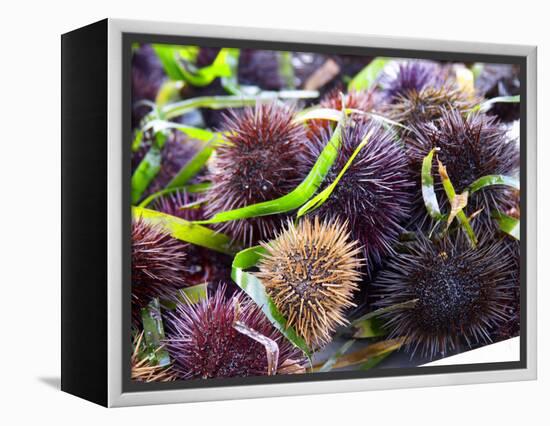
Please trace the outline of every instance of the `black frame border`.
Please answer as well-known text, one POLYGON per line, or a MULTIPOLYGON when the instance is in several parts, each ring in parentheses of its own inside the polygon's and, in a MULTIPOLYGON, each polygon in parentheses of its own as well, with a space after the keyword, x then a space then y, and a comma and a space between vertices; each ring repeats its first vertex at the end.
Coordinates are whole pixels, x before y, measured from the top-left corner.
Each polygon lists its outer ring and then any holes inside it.
MULTIPOLYGON (((129 141, 132 135, 131 120, 131 47, 133 43, 154 43, 188 45, 195 45, 203 47, 229 47, 316 53, 440 60, 445 61, 478 62, 505 64, 515 64, 520 66, 520 188, 526 188, 527 182, 527 60, 527 56, 440 51, 431 51, 416 49, 385 48, 302 43, 298 42, 283 42, 268 40, 255 40, 137 33, 123 32, 122 37, 122 146, 123 156, 122 179, 122 261, 122 337, 122 393, 135 392, 225 387, 249 385, 293 383, 390 377, 461 373, 527 369, 527 299, 526 295, 527 275, 527 220, 522 220, 520 226, 520 361, 452 365, 442 366, 373 369, 365 372, 357 371, 329 372, 321 374, 311 374, 233 378, 221 378, 202 380, 177 381, 162 383, 144 383, 131 380, 131 343, 129 338, 131 334, 131 205, 130 198, 131 154, 129 141)), ((528 218, 526 192, 523 189, 520 193, 520 206, 523 218, 528 218)))

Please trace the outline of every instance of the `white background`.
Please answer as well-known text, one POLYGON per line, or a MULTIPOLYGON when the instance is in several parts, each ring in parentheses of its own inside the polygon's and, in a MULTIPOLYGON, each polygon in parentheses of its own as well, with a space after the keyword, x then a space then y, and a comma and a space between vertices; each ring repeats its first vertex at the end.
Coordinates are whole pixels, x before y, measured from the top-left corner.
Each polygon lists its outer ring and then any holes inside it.
POLYGON ((392 425, 396 424, 451 425, 460 424, 529 425, 548 424, 550 384, 548 356, 550 312, 548 272, 548 234, 549 194, 544 189, 550 185, 549 161, 548 94, 550 65, 549 14, 544 1, 443 1, 398 0, 309 2, 297 0, 261 0, 253 2, 223 0, 41 1, 20 1, 3 1, 0 16, 0 100, 2 131, 0 135, 1 252, 0 263, 1 300, 0 401, 0 422, 5 425, 31 424, 136 425, 249 424, 262 425, 329 424, 392 425), (539 46, 539 120, 539 228, 539 380, 532 382, 436 388, 179 405, 107 410, 58 391, 60 347, 60 47, 60 34, 105 17, 285 28, 507 43, 535 44, 539 46))

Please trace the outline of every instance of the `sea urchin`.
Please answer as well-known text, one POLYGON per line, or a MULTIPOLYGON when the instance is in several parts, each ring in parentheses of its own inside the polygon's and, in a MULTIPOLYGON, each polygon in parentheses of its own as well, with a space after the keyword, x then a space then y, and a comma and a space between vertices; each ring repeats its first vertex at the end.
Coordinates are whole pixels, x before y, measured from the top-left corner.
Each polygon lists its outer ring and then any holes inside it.
MULTIPOLYGON (((383 256, 392 253, 392 247, 398 240, 403 230, 402 225, 410 216, 411 190, 414 186, 407 169, 407 160, 403 149, 396 140, 393 132, 385 129, 378 123, 372 120, 360 119, 356 120, 350 119, 342 132, 341 144, 337 158, 325 180, 328 184, 333 182, 359 145, 368 136, 368 141, 355 158, 338 183, 330 196, 315 212, 323 218, 337 217, 349 221, 352 237, 362 244, 369 270, 382 261, 383 256)), ((321 137, 312 139, 309 159, 312 165, 330 139, 330 132, 324 132, 321 137)))
POLYGON ((490 332, 506 321, 508 315, 506 308, 512 298, 513 281, 511 277, 516 266, 506 246, 500 242, 481 241, 477 248, 472 248, 463 234, 434 242, 418 233, 418 238, 410 244, 406 253, 401 253, 391 259, 386 269, 379 273, 374 285, 381 293, 378 307, 388 307, 410 301, 417 300, 413 307, 394 310, 383 315, 391 337, 407 337, 407 348, 414 354, 418 351, 431 358, 459 348, 463 343, 469 347, 478 343, 487 343, 491 341, 490 332))
POLYGON ((407 127, 413 127, 419 124, 439 119, 445 111, 456 110, 464 113, 472 110, 478 102, 470 94, 451 85, 446 85, 439 87, 435 87, 429 86, 419 91, 409 91, 407 94, 398 96, 393 103, 386 108, 387 115, 393 120, 407 127))
POLYGON ((152 298, 162 296, 171 297, 180 289, 187 286, 185 277, 187 272, 186 251, 187 245, 162 231, 159 227, 149 224, 142 217, 133 220, 131 233, 132 249, 132 305, 135 316, 139 317, 139 309, 147 304, 152 298))
MULTIPOLYGON (((417 187, 413 223, 422 223, 427 214, 422 196, 420 176, 423 158, 434 148, 438 148, 437 157, 446 168, 449 177, 457 193, 462 193, 476 180, 487 175, 500 175, 515 176, 519 168, 519 152, 516 142, 508 137, 506 130, 492 117, 478 113, 464 115, 457 111, 444 111, 441 118, 433 122, 423 123, 413 128, 413 132, 405 138, 405 144, 411 168, 417 187)), ((480 212, 474 221, 486 228, 492 224, 491 214, 494 210, 507 211, 514 205, 513 192, 508 188, 501 185, 482 189, 469 195, 468 208, 469 213, 480 212)), ((435 190, 440 205, 448 204, 440 179, 435 179, 435 190)), ((433 175, 437 177, 437 169, 434 161, 433 175)))
MULTIPOLYGON (((222 129, 226 135, 228 144, 223 144, 218 148, 216 161, 210 177, 212 185, 206 195, 208 202, 205 209, 208 215, 281 197, 295 188, 307 174, 303 154, 306 141, 305 131, 302 125, 294 122, 294 111, 289 107, 273 103, 271 104, 257 104, 255 108, 247 108, 241 113, 231 111, 226 117, 222 129)), ((277 217, 267 216, 256 218, 226 222, 220 225, 219 229, 230 234, 234 239, 250 245, 260 239, 269 238, 278 227, 279 221, 277 217)))
POLYGON ((439 65, 433 62, 427 61, 416 60, 414 61, 409 61, 399 64, 395 73, 385 72, 380 81, 385 96, 389 103, 393 103, 401 96, 405 96, 412 91, 419 92, 426 87, 438 87, 442 85, 445 79, 445 74, 439 65))
POLYGON ((303 371, 306 361, 302 352, 293 346, 269 321, 257 306, 249 299, 241 294, 232 298, 225 298, 225 286, 219 286, 216 292, 203 301, 191 305, 179 304, 175 310, 166 314, 166 347, 173 361, 173 368, 180 379, 259 376, 270 374, 270 368, 280 374, 293 371, 303 371), (274 365, 269 365, 270 354, 274 356, 274 365), (270 352, 265 346, 273 347, 270 352), (248 329, 244 334, 240 329, 248 329))
POLYGON ((262 281, 268 293, 279 310, 286 317, 288 326, 293 326, 310 348, 323 347, 329 340, 336 327, 347 323, 343 313, 345 309, 354 305, 351 300, 360 278, 359 270, 361 261, 358 255, 360 251, 357 242, 351 240, 346 225, 334 220, 321 223, 317 216, 313 221, 305 217, 296 227, 289 221, 287 227, 273 241, 261 244, 268 252, 260 261, 257 275, 262 281))

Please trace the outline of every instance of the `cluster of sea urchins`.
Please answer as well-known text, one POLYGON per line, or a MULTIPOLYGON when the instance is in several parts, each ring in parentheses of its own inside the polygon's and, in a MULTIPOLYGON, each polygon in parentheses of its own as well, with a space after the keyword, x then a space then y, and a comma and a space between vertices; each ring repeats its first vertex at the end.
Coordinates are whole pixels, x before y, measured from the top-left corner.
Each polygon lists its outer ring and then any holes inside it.
POLYGON ((205 299, 195 304, 178 304, 175 310, 168 312, 166 316, 166 338, 165 345, 173 361, 173 370, 180 379, 259 376, 303 372, 307 363, 302 351, 298 349, 275 328, 257 305, 241 293, 231 298, 226 297, 224 286, 220 286, 215 292, 205 299))
POLYGON ((409 245, 406 251, 391 258, 386 268, 378 274, 374 286, 380 293, 378 307, 402 306, 383 316, 391 337, 405 337, 408 350, 432 358, 465 347, 491 342, 491 334, 494 329, 507 323, 511 316, 508 307, 514 298, 516 262, 509 252, 509 248, 503 240, 493 241, 482 239, 477 248, 472 248, 469 241, 461 234, 454 236, 445 236, 441 240, 433 241, 419 234, 417 240, 409 245))
MULTIPOLYGON (((213 183, 206 195, 207 202, 206 211, 208 215, 274 199, 285 195, 296 187, 306 175, 308 171, 304 155, 307 141, 303 124, 294 122, 294 109, 275 103, 258 104, 254 107, 237 112, 232 111, 227 114, 221 127, 227 139, 226 143, 220 145, 216 153, 216 160, 209 178, 213 183)), ((219 227, 220 231, 226 232, 234 239, 250 245, 260 240, 272 237, 279 227, 280 219, 272 216, 266 216, 222 223, 219 227)))
POLYGON ((285 317, 288 325, 293 327, 310 348, 319 348, 329 342, 337 326, 348 324, 344 313, 347 308, 354 306, 352 299, 353 294, 358 288, 357 284, 360 280, 359 268, 362 262, 358 243, 350 238, 347 224, 334 220, 320 221, 317 215, 314 220, 303 218, 296 227, 290 221, 284 230, 273 240, 267 243, 261 243, 267 252, 260 261, 257 275, 262 281, 268 293, 279 310, 285 317))
MULTIPOLYGON (((258 305, 231 281, 231 256, 177 240, 149 220, 135 219, 132 224, 132 303, 135 335, 131 377, 139 381, 257 376, 306 372, 307 361, 301 348, 328 352, 335 335, 363 312, 386 308, 380 318, 388 339, 400 338, 409 352, 429 359, 519 334, 519 242, 498 232, 493 214, 500 212, 519 218, 518 191, 496 184, 473 191, 471 185, 479 178, 491 175, 516 177, 520 166, 517 142, 497 118, 479 111, 481 91, 463 85, 455 75, 455 65, 420 60, 399 62, 392 73, 387 70, 368 90, 321 89, 317 104, 321 112, 314 120, 280 100, 211 113, 196 112, 202 125, 218 132, 213 156, 189 184, 201 183, 206 192, 172 191, 170 183, 204 145, 180 131, 171 130, 160 149, 159 171, 143 193, 142 199, 154 193, 147 208, 170 216, 174 224, 197 220, 231 240, 222 251, 261 245, 259 262, 248 272, 261 281, 270 302, 296 337, 289 341, 258 305), (468 192, 466 212, 478 238, 477 244, 463 232, 458 219, 434 228, 434 219, 427 213, 422 184, 422 167, 431 151, 435 150, 431 172, 437 201, 443 215, 452 211, 440 174, 448 177, 458 195, 468 192), (257 208, 258 215, 212 224, 204 221, 218 214, 277 199, 290 193, 308 177, 319 178, 307 198, 328 189, 329 195, 301 216, 305 200, 274 215, 257 208), (140 309, 157 297, 163 303, 161 314, 166 333, 160 348, 170 354, 171 366, 162 368, 141 353, 144 332, 139 320, 140 309), (182 288, 206 282, 209 293, 198 301, 187 300, 182 288), (334 143, 334 161, 328 166, 326 147, 334 143)), ((286 85, 275 66, 279 54, 242 49, 237 77, 240 83, 277 91, 286 85)), ((133 156, 134 173, 154 143, 151 132, 146 132, 142 146, 133 156)), ((223 83, 218 79, 206 87, 187 86, 188 93, 217 95, 223 83)), ((196 66, 205 66, 213 62, 220 49, 200 49, 196 66)), ((138 75, 133 77, 151 99, 155 88, 138 75)), ((297 200, 308 191, 297 191, 286 199, 297 200)), ((193 117, 189 114, 179 120, 184 127, 193 117)))

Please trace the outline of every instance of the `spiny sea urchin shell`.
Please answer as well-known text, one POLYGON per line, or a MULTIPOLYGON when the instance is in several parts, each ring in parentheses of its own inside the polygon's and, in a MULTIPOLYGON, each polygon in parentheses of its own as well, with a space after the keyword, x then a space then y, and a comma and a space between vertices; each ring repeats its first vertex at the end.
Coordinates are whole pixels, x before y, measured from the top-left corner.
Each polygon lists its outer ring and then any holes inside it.
POLYGON ((386 112, 389 118, 403 125, 408 127, 435 120, 441 118, 444 111, 456 110, 464 113, 471 110, 478 102, 468 93, 448 85, 438 87, 428 86, 419 91, 410 91, 406 94, 398 96, 393 103, 388 106, 386 112))
MULTIPOLYGON (((205 197, 208 201, 205 212, 210 216, 220 212, 281 197, 295 188, 307 174, 309 170, 305 167, 304 152, 306 138, 303 126, 294 122, 294 110, 286 106, 273 103, 271 104, 259 104, 254 108, 247 108, 241 113, 229 112, 221 129, 226 132, 228 144, 223 144, 218 147, 216 161, 210 176, 212 184, 205 197)), ((227 232, 236 240, 250 245, 259 240, 271 237, 279 225, 281 219, 275 215, 256 218, 226 222, 217 227, 223 232, 227 232)))
MULTIPOLYGON (((315 212, 323 218, 335 217, 349 221, 352 237, 361 243, 370 270, 381 262, 385 255, 392 253, 392 247, 403 231, 402 226, 410 217, 411 191, 414 186, 407 169, 407 159, 403 150, 396 140, 393 132, 385 129, 378 123, 372 120, 349 120, 342 132, 341 146, 336 160, 325 180, 326 185, 332 183, 365 137, 369 135, 368 143, 361 149, 328 198, 315 212)), ((312 165, 330 139, 331 133, 325 132, 320 136, 311 140, 309 158, 312 165)))
POLYGON ((508 319, 497 328, 491 336, 496 340, 505 340, 520 335, 520 315, 521 309, 520 304, 521 300, 520 279, 520 242, 507 235, 499 235, 500 240, 499 243, 504 245, 507 250, 505 254, 514 265, 510 272, 510 280, 513 284, 513 298, 509 302, 506 307, 508 319))
POLYGON ((176 309, 166 314, 166 346, 174 363, 173 367, 180 379, 259 376, 268 374, 270 368, 281 374, 303 369, 306 363, 303 353, 295 347, 273 326, 257 306, 247 297, 241 293, 233 298, 225 298, 225 286, 220 286, 213 295, 202 301, 191 305, 179 304, 176 309), (276 365, 268 365, 268 353, 265 345, 238 330, 235 326, 237 322, 263 336, 266 344, 278 346, 278 356, 274 356, 276 365))
POLYGON ((395 73, 386 72, 382 75, 380 83, 386 98, 390 103, 395 102, 401 96, 405 96, 412 91, 419 92, 426 87, 432 86, 437 87, 441 86, 445 80, 444 73, 439 65, 433 62, 420 60, 403 62, 399 64, 395 73))
POLYGON ((352 297, 357 288, 357 283, 360 279, 360 267, 362 262, 358 255, 361 252, 357 242, 351 240, 346 223, 342 224, 336 220, 321 222, 317 216, 313 221, 306 217, 300 221, 296 227, 289 221, 286 228, 273 240, 268 243, 261 243, 268 253, 260 260, 258 276, 262 281, 268 293, 279 310, 287 320, 287 324, 295 328, 297 332, 311 348, 321 347, 328 343, 336 326, 348 324, 344 314, 345 309, 353 306, 352 297))
POLYGON ((186 257, 186 244, 171 237, 156 226, 147 223, 141 218, 133 220, 131 233, 132 249, 132 305, 134 317, 139 319, 139 309, 147 304, 152 298, 162 296, 171 297, 180 289, 187 286, 186 277, 187 268, 186 257))
POLYGON ((470 347, 479 343, 491 342, 490 332, 509 318, 506 307, 512 299, 511 291, 514 285, 510 278, 516 266, 508 255, 506 246, 499 242, 494 243, 489 240, 481 241, 477 248, 472 248, 462 233, 457 237, 446 237, 434 243, 419 233, 418 238, 408 246, 408 251, 394 256, 383 271, 379 273, 374 285, 381 293, 377 306, 381 308, 415 300, 414 307, 398 309, 384 314, 385 326, 390 332, 391 337, 407 337, 407 349, 413 353, 418 352, 431 358, 458 349, 463 345, 470 347))
MULTIPOLYGON (((441 119, 428 123, 422 123, 412 129, 412 133, 405 138, 405 144, 410 163, 411 171, 417 184, 415 207, 415 212, 412 223, 422 223, 427 216, 422 196, 420 176, 423 158, 434 148, 438 148, 437 157, 444 165, 457 194, 463 192, 477 179, 487 175, 500 175, 515 176, 519 168, 519 154, 516 141, 510 140, 505 129, 494 118, 478 113, 463 115, 458 111, 444 111, 441 119)), ((509 188, 501 186, 491 186, 469 195, 468 203, 468 214, 480 211, 473 221, 490 228, 492 224, 491 214, 493 210, 506 211, 514 206, 513 193, 509 188)), ((438 173, 437 164, 435 160, 432 172, 434 178, 436 195, 441 206, 449 206, 438 173)))

